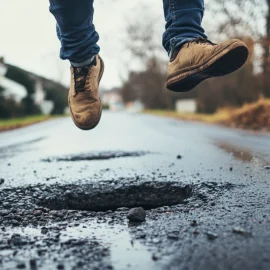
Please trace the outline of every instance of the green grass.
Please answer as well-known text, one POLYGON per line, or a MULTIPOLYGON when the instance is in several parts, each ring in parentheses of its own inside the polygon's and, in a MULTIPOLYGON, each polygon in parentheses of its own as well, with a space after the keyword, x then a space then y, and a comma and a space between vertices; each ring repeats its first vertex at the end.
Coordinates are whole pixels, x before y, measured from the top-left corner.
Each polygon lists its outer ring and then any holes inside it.
POLYGON ((21 118, 5 119, 0 119, 0 131, 9 130, 13 129, 28 126, 37 123, 52 119, 57 118, 62 116, 56 116, 38 115, 33 115, 35 116, 30 116, 21 118))

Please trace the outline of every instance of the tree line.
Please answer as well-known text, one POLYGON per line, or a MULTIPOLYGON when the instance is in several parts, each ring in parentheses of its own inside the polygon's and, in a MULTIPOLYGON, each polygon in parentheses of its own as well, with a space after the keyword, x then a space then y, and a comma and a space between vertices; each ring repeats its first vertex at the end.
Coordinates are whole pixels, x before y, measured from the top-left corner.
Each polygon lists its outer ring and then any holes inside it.
POLYGON ((224 77, 207 80, 192 91, 188 93, 171 93, 165 89, 166 65, 166 60, 161 55, 162 48, 156 41, 155 37, 156 33, 151 19, 132 23, 127 28, 127 42, 126 47, 133 59, 139 59, 140 65, 140 70, 130 70, 126 80, 123 82, 122 93, 124 101, 128 102, 140 99, 147 109, 173 109, 176 100, 180 99, 193 98, 197 100, 197 111, 205 113, 213 113, 220 108, 225 107, 238 107, 257 100, 262 97, 270 98, 270 0, 213 0, 206 3, 206 15, 205 20, 209 25, 209 35, 219 42, 229 38, 238 38, 244 41, 248 46, 250 53, 249 59, 243 68, 233 74, 224 77), (215 23, 213 23, 213 18, 215 18, 215 23))

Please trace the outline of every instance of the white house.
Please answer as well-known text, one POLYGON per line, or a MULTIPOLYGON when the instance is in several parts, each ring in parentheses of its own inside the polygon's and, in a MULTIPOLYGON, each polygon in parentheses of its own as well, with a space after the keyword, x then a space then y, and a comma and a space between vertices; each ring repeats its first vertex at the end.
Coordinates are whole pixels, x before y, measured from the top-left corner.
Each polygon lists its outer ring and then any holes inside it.
POLYGON ((35 79, 35 92, 33 96, 33 99, 36 105, 41 105, 43 101, 44 101, 46 96, 42 85, 41 81, 37 79, 36 81, 35 79))
POLYGON ((26 88, 18 83, 3 76, 6 74, 7 68, 3 63, 0 63, 0 86, 1 86, 5 89, 3 94, 4 94, 5 97, 12 98, 17 102, 19 103, 27 94, 26 88))
POLYGON ((194 99, 182 99, 177 101, 175 107, 177 108, 175 108, 177 112, 178 112, 195 113, 197 109, 197 107, 196 100, 194 99))
POLYGON ((107 90, 101 91, 101 99, 103 104, 108 104, 108 105, 116 103, 121 103, 123 102, 121 94, 119 88, 114 88, 110 90, 107 90))

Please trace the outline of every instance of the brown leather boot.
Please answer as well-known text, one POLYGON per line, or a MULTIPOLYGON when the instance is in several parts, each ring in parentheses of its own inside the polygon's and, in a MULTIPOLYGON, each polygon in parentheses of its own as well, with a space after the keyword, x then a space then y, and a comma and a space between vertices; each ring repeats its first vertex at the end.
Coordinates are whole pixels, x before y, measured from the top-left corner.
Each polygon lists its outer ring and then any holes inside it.
POLYGON ((213 77, 223 76, 233 72, 240 68, 246 61, 248 57, 248 50, 246 45, 241 41, 236 39, 227 41, 217 45, 205 39, 197 38, 185 44, 184 44, 176 55, 170 62, 168 66, 167 84, 166 85, 169 90, 177 92, 184 92, 192 89, 204 80, 213 77))
POLYGON ((99 83, 102 77, 104 70, 104 64, 100 56, 96 56, 96 57, 92 65, 86 67, 78 68, 71 67, 71 86, 69 92, 69 96, 68 100, 72 118, 76 126, 84 130, 89 130, 95 128, 98 124, 100 120, 102 112, 102 105, 99 96, 98 87, 99 89, 99 83))

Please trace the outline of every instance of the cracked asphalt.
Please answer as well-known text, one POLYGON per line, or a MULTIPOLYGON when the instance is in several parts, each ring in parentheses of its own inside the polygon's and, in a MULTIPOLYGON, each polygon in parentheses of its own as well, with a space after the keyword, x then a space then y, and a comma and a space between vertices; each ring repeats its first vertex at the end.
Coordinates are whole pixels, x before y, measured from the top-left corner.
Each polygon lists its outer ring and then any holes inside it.
POLYGON ((13 269, 130 269, 237 270, 270 269, 270 135, 238 130, 192 122, 186 122, 148 115, 104 112, 100 126, 89 132, 77 130, 69 118, 58 119, 0 134, 0 269, 8 270, 13 269), (132 222, 127 219, 128 211, 135 207, 144 207, 147 219, 143 222, 132 222))

